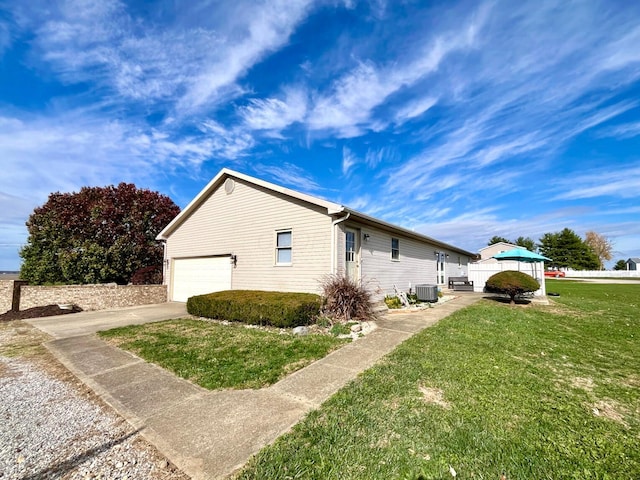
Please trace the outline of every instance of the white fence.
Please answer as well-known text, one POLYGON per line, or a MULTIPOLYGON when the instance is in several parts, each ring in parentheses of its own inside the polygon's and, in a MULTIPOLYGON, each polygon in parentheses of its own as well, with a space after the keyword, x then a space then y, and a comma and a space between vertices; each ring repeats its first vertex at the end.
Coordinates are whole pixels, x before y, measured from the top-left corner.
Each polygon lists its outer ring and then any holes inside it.
POLYGON ((546 295, 546 288, 544 278, 544 262, 539 262, 531 263, 512 261, 501 261, 494 263, 470 263, 468 266, 468 279, 474 282, 474 292, 482 292, 486 282, 493 274, 508 270, 513 270, 520 271, 529 275, 536 279, 540 283, 541 287, 538 291, 534 292, 534 296, 542 296, 546 295))
POLYGON ((640 271, 636 270, 611 270, 583 271, 575 271, 571 270, 565 272, 566 277, 577 278, 640 278, 640 271))

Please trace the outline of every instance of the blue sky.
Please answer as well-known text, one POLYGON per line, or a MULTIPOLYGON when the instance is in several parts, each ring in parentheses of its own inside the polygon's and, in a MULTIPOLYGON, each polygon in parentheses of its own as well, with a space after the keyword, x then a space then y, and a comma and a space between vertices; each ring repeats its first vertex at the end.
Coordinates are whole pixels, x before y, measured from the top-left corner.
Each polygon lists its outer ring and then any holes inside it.
POLYGON ((615 259, 640 255, 640 1, 383 1, 197 1, 33 0, 0 2, 0 270, 19 269, 18 247, 26 241, 26 218, 53 191, 70 192, 88 185, 104 186, 124 181, 165 193, 183 208, 223 166, 339 203, 475 252, 494 235, 534 238, 569 227, 581 235, 591 229, 612 239, 615 259))

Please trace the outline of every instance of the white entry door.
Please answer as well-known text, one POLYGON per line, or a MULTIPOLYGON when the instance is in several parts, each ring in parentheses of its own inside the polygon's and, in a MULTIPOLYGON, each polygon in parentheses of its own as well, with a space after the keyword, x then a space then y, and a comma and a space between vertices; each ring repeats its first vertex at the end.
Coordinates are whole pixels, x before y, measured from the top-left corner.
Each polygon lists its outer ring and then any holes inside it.
POLYGON ((355 282, 359 282, 360 277, 359 266, 359 249, 360 251, 359 232, 356 230, 347 228, 345 231, 345 265, 346 277, 355 282))
POLYGON ((186 302, 189 297, 219 291, 231 289, 231 280, 232 264, 229 256, 175 259, 173 264, 172 285, 172 293, 171 297, 172 301, 186 302))
POLYGON ((443 253, 438 253, 437 258, 437 285, 445 285, 445 267, 446 255, 443 253))

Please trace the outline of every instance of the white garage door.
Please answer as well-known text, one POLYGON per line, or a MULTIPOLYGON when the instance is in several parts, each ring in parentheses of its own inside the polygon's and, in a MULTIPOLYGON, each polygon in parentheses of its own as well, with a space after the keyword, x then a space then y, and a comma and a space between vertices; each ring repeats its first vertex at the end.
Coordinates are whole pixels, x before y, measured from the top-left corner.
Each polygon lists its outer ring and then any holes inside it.
POLYGON ((189 297, 202 294, 231 289, 231 277, 232 267, 229 256, 213 257, 198 258, 178 259, 174 260, 172 299, 175 301, 186 302, 189 297))

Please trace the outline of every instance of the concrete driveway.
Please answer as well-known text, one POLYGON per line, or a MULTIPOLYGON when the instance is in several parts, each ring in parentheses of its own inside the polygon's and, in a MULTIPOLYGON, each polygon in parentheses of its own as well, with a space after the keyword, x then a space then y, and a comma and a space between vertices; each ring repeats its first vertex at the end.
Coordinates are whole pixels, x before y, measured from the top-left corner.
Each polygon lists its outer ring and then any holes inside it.
POLYGON ((185 303, 177 302, 167 302, 169 303, 156 304, 97 311, 83 312, 58 316, 29 319, 25 321, 57 339, 66 338, 90 334, 103 330, 130 325, 147 323, 182 317, 188 315, 185 303))

